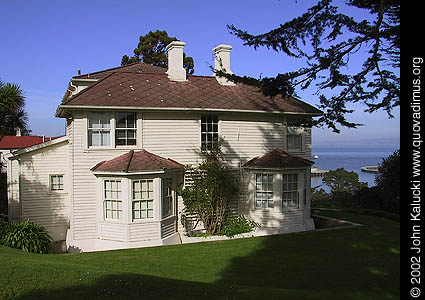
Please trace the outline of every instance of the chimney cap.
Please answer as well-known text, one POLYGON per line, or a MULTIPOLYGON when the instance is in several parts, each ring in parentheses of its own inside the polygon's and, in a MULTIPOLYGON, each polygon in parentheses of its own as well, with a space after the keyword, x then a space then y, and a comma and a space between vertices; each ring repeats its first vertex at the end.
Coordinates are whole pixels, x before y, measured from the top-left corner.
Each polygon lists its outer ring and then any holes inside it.
POLYGON ((221 51, 228 51, 232 50, 232 46, 227 44, 221 44, 217 46, 211 50, 215 53, 221 51))
POLYGON ((183 47, 187 44, 185 42, 179 41, 174 41, 170 43, 166 46, 166 50, 169 51, 171 48, 176 47, 183 47))

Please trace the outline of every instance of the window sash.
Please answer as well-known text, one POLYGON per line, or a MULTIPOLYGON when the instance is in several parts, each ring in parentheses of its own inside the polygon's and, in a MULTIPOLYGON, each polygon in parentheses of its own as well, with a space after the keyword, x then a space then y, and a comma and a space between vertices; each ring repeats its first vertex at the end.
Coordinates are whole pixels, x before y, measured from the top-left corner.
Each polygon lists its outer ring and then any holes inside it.
POLYGON ((145 219, 154 218, 154 194, 153 179, 145 179, 143 180, 133 180, 132 185, 132 217, 133 221, 139 219, 145 219))
POLYGON ((110 125, 109 114, 105 113, 93 113, 89 115, 88 124, 88 146, 110 146, 110 125))
POLYGON ((287 134, 287 149, 290 150, 302 150, 302 135, 300 134, 287 134))
POLYGON ((258 208, 272 208, 274 207, 273 196, 273 174, 255 174, 256 180, 255 203, 255 207, 258 208))
POLYGON ((170 178, 166 178, 162 180, 163 187, 162 185, 162 218, 172 215, 173 208, 172 185, 172 179, 170 178))
POLYGON ((50 190, 53 191, 61 191, 64 189, 63 186, 63 175, 51 175, 50 178, 50 190))
POLYGON ((218 115, 202 115, 201 118, 201 150, 204 151, 208 151, 212 150, 214 146, 218 141, 218 115))
POLYGON ((123 208, 122 210, 121 189, 121 180, 104 180, 104 187, 103 185, 104 193, 103 191, 104 199, 104 219, 122 219, 122 214, 123 208))
POLYGON ((137 123, 136 112, 128 113, 122 112, 116 114, 115 142, 117 146, 136 145, 136 139, 137 123))
POLYGON ((298 174, 293 173, 295 174, 283 174, 282 177, 282 209, 291 208, 299 208, 299 202, 298 179, 298 174))

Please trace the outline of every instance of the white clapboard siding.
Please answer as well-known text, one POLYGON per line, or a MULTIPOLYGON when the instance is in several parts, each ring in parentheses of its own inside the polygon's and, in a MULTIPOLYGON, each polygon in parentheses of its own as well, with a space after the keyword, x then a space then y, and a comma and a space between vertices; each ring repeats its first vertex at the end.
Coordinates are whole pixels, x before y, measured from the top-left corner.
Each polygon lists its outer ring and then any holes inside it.
POLYGON ((21 220, 21 213, 19 193, 19 168, 18 161, 14 160, 7 163, 9 168, 7 176, 8 186, 8 195, 9 209, 11 216, 11 221, 17 221, 21 220))
POLYGON ((171 217, 161 221, 161 238, 165 238, 175 233, 176 231, 176 219, 175 217, 171 217))
MULTIPOLYGON (((68 194, 69 188, 67 184, 68 168, 68 147, 67 140, 58 144, 24 154, 20 156, 20 167, 21 179, 19 196, 22 202, 22 211, 21 218, 24 220, 29 220, 43 225, 52 234, 54 239, 64 239, 68 225, 68 194), (50 191, 50 175, 63 175, 64 191, 50 191)), ((19 167, 13 171, 13 176, 19 175, 19 167)))
POLYGON ((145 112, 143 116, 142 134, 143 148, 162 157, 171 158, 183 164, 197 164, 199 160, 200 136, 199 114, 175 112, 161 113, 149 113, 145 112))
POLYGON ((102 222, 100 225, 100 235, 101 239, 107 240, 122 241, 126 241, 127 239, 127 224, 111 222, 102 222))
MULTIPOLYGON (((73 167, 71 171, 73 184, 72 197, 72 231, 74 239, 93 239, 99 237, 98 226, 99 219, 97 215, 99 197, 97 189, 97 180, 90 169, 103 160, 109 160, 128 152, 130 148, 126 149, 87 149, 87 125, 86 112, 74 112, 72 124, 68 124, 67 129, 70 139, 70 154, 69 165, 73 167)), ((135 150, 145 149, 157 155, 175 160, 179 163, 197 165, 203 159, 199 153, 200 147, 200 122, 201 114, 192 112, 138 112, 138 144, 135 150)), ((285 118, 281 117, 262 114, 235 114, 223 113, 218 115, 220 120, 219 127, 220 136, 224 139, 223 146, 226 161, 233 167, 240 167, 240 164, 259 155, 262 155, 276 148, 281 148, 285 150, 286 144, 285 140, 286 136, 285 118)), ((149 225, 149 230, 144 227, 130 225, 130 240, 160 239, 161 235, 161 224, 149 225)), ((311 152, 306 151, 311 148, 311 137, 310 130, 305 130, 305 151, 297 154, 306 158, 310 158, 311 152)), ((179 218, 183 206, 182 199, 178 196, 178 214, 179 218)), ((242 201, 236 205, 232 205, 232 208, 239 211, 243 210, 242 201)), ((180 218, 177 223, 181 231, 180 218)))
POLYGON ((239 120, 234 116, 222 116, 220 120, 221 122, 221 136, 223 140, 222 149, 225 155, 226 160, 234 167, 238 167, 240 162, 243 163, 255 157, 271 151, 276 148, 284 148, 284 127, 281 120, 274 118, 270 118, 253 116, 239 120))
POLYGON ((72 161, 73 175, 73 217, 72 221, 73 229, 73 235, 74 239, 85 239, 96 238, 97 234, 97 202, 99 198, 97 194, 97 180, 90 169, 100 162, 105 160, 109 160, 128 152, 130 150, 116 149, 108 149, 102 150, 98 149, 92 150, 87 150, 84 142, 87 137, 85 120, 82 114, 74 118, 72 132, 74 136, 72 147, 72 152, 74 156, 72 161))
POLYGON ((260 210, 254 211, 254 210, 250 212, 250 219, 260 224, 261 227, 282 227, 302 225, 304 218, 303 210, 299 209, 297 210, 288 210, 284 212, 275 212, 260 210))
POLYGON ((132 224, 128 225, 129 227, 129 240, 132 241, 144 241, 159 240, 161 231, 160 222, 144 222, 146 223, 132 224))

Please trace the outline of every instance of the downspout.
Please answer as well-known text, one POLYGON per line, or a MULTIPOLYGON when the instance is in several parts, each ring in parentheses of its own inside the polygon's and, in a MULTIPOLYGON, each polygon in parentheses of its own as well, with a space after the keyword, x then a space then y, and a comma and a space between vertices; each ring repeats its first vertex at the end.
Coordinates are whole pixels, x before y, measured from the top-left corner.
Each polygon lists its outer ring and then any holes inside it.
POLYGON ((21 217, 20 218, 22 221, 23 217, 23 207, 22 194, 21 190, 22 184, 22 171, 21 160, 19 159, 17 159, 18 163, 18 189, 19 205, 21 217))

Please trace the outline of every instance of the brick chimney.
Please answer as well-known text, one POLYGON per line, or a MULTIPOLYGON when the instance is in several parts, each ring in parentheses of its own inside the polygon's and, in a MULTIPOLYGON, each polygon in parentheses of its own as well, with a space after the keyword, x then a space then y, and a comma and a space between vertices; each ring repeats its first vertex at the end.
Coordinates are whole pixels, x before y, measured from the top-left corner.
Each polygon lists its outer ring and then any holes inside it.
MULTIPOLYGON (((230 52, 232 48, 232 45, 221 44, 219 45, 213 49, 215 65, 215 70, 221 70, 227 73, 232 74, 234 74, 233 73, 230 68, 230 52)), ((224 85, 235 85, 234 83, 230 81, 223 77, 216 76, 216 78, 219 84, 224 85)))
POLYGON ((179 41, 174 41, 169 44, 166 47, 167 52, 168 56, 168 69, 166 73, 168 74, 168 78, 172 81, 186 81, 186 71, 183 66, 183 50, 186 43, 179 41))

